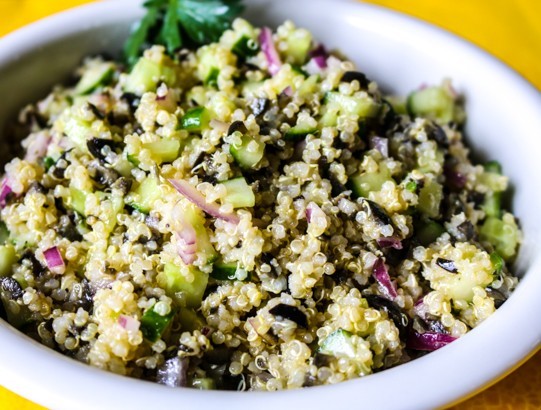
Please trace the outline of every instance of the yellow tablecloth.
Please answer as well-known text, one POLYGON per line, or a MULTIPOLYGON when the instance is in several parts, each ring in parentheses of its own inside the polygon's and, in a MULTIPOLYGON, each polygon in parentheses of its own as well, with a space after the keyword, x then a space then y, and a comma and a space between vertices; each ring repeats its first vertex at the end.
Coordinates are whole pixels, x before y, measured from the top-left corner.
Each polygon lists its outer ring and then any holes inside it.
MULTIPOLYGON (((454 0, 450 1, 434 0, 369 0, 369 2, 387 7, 412 15, 440 26, 461 36, 479 45, 504 61, 518 71, 541 90, 541 0, 454 0)), ((541 409, 541 351, 512 374, 492 387, 453 408, 453 410, 526 410, 541 409)), ((0 36, 28 23, 58 11, 92 1, 90 0, 0 0, 0 36)), ((36 410, 41 408, 0 387, 0 410, 36 410)))

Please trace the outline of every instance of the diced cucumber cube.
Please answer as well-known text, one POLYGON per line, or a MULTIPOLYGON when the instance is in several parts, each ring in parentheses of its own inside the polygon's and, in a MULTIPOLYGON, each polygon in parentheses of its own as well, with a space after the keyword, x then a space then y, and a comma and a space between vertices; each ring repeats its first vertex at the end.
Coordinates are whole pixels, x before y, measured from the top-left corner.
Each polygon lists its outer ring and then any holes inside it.
POLYGON ((71 186, 70 191, 70 195, 67 202, 67 206, 74 210, 83 216, 86 216, 86 201, 87 193, 71 186))
POLYGON ((519 230, 515 223, 509 223, 511 222, 504 219, 500 219, 495 217, 488 217, 479 230, 481 240, 487 241, 493 245, 497 253, 507 261, 511 260, 515 255, 519 240, 519 230))
POLYGON ((166 65, 158 63, 145 57, 141 57, 136 63, 128 77, 124 86, 124 91, 140 95, 149 91, 154 91, 159 83, 162 81, 172 87, 176 81, 176 74, 174 68, 166 65))
POLYGON ((306 62, 308 55, 312 42, 312 37, 311 33, 307 30, 303 29, 296 29, 288 36, 285 42, 285 52, 287 56, 287 61, 292 64, 302 65, 306 62))
POLYGON ((14 247, 11 245, 4 245, 0 247, 0 278, 8 276, 11 272, 14 264, 16 261, 16 253, 14 247))
POLYGON ((85 95, 91 93, 99 87, 107 84, 111 79, 114 73, 114 64, 107 62, 102 62, 91 66, 85 71, 75 88, 75 93, 79 95, 85 95))
POLYGON ((166 162, 172 162, 178 158, 181 145, 180 140, 166 139, 161 139, 161 140, 153 142, 143 144, 143 148, 148 149, 151 153, 154 160, 159 164, 166 162))
POLYGON ((314 127, 304 124, 297 124, 285 133, 284 138, 286 140, 293 141, 297 141, 303 139, 309 134, 316 134, 318 130, 314 127))
POLYGON ((336 356, 346 356, 352 358, 354 358, 356 354, 356 350, 351 340, 351 333, 343 329, 338 329, 332 333, 324 340, 320 346, 319 351, 320 353, 325 354, 336 356))
POLYGON ((159 285, 164 288, 167 294, 171 297, 176 297, 178 292, 182 294, 181 299, 185 304, 188 307, 196 308, 200 306, 208 281, 208 274, 199 270, 193 266, 185 267, 193 275, 194 279, 192 282, 189 282, 179 266, 167 262, 164 267, 164 271, 158 275, 157 280, 159 285))
POLYGON ((152 208, 155 201, 161 197, 161 191, 159 181, 157 177, 148 177, 140 183, 134 192, 135 194, 135 199, 129 204, 134 208, 143 213, 149 213, 152 208))
POLYGON ((140 328, 144 338, 151 342, 155 342, 160 338, 167 328, 171 322, 175 315, 176 314, 172 311, 168 314, 164 316, 161 315, 155 311, 155 305, 148 309, 147 309, 141 318, 140 322, 141 324, 140 328))
POLYGON ((229 151, 237 163, 244 169, 250 169, 257 165, 264 156, 265 147, 265 143, 259 141, 248 135, 243 135, 241 138, 241 145, 231 145, 229 151))
POLYGON ((357 174, 354 175, 349 178, 348 184, 356 196, 361 197, 368 198, 370 192, 376 192, 381 190, 383 184, 388 181, 392 180, 389 170, 385 166, 381 166, 378 172, 371 173, 357 174))
POLYGON ((187 111, 185 115, 181 118, 180 124, 181 128, 190 131, 201 131, 206 128, 207 128, 210 121, 210 114, 208 110, 204 107, 196 107, 187 111))
POLYGON ((443 198, 443 189, 442 185, 433 180, 428 180, 421 189, 419 193, 418 204, 417 209, 421 212, 430 218, 435 218, 439 215, 440 211, 440 205, 443 198))
POLYGON ((227 191, 226 197, 224 198, 224 202, 231 204, 234 208, 249 207, 253 207, 255 204, 255 196, 251 187, 246 181, 243 177, 241 177, 222 182, 222 184, 226 187, 227 191))
POLYGON ((429 87, 413 92, 408 96, 407 103, 408 112, 413 116, 427 117, 440 123, 448 123, 454 119, 455 111, 455 102, 453 96, 445 88, 438 86, 429 87))

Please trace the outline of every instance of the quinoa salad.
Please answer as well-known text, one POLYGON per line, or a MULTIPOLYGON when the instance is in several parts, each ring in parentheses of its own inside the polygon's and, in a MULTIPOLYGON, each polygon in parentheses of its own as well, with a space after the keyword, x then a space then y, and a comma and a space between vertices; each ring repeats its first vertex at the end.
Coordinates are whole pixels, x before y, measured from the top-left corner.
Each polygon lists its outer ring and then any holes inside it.
POLYGON ((509 296, 518 281, 510 270, 522 237, 516 218, 502 206, 508 181, 497 162, 474 164, 462 135, 466 115, 462 99, 447 79, 438 85, 423 85, 405 97, 388 95, 339 52, 327 50, 310 32, 287 21, 274 31, 237 18, 214 42, 193 48, 150 45, 131 65, 102 56, 86 58, 69 83, 56 86, 47 97, 21 110, 16 129, 2 135, 20 152, 6 164, 0 192, 0 316, 40 343, 84 363, 119 374, 176 387, 237 390, 276 390, 330 384, 372 374, 410 361, 457 340, 489 317, 509 296))

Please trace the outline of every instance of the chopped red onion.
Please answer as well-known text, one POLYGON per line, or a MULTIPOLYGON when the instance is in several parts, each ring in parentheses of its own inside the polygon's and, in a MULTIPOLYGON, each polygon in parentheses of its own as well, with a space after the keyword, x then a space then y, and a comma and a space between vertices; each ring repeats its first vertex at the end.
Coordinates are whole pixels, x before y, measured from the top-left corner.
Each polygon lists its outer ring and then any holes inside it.
POLYGON ((28 145, 24 159, 29 162, 36 162, 40 158, 44 157, 52 137, 45 132, 40 132, 34 136, 32 140, 28 145))
POLYGON ((426 332, 421 334, 413 330, 410 333, 406 344, 409 349, 418 350, 429 351, 433 351, 438 349, 458 339, 447 334, 434 332, 426 332))
POLYGON ((319 57, 315 57, 311 59, 310 59, 308 63, 304 66, 304 70, 309 74, 312 75, 321 74, 323 70, 327 66, 326 59, 324 66, 320 65, 321 61, 315 60, 319 57))
POLYGON ((375 263, 373 267, 373 275, 375 279, 390 299, 392 300, 398 296, 397 292, 394 285, 391 280, 386 266, 382 258, 378 258, 375 263))
POLYGON ((311 202, 307 205, 306 210, 306 215, 308 223, 310 223, 313 221, 318 220, 316 219, 326 218, 326 214, 315 202, 311 202))
POLYGON ((59 274, 63 272, 65 268, 65 264, 61 254, 57 246, 48 249, 43 252, 48 268, 53 272, 59 274))
POLYGON ((2 182, 0 189, 0 207, 4 207, 6 203, 7 196, 12 192, 12 190, 6 178, 2 182))
POLYGON ((426 316, 428 312, 428 307, 424 302, 424 297, 416 301, 413 308, 414 313, 422 319, 426 319, 426 316))
POLYGON ((459 172, 454 168, 450 166, 444 166, 444 174, 448 183, 452 188, 461 189, 465 187, 467 180, 467 176, 459 172))
POLYGON ((376 240, 376 241, 381 248, 393 248, 399 250, 403 249, 403 245, 400 239, 397 238, 392 236, 393 237, 382 237, 376 240))
POLYGON ((271 75, 275 75, 281 68, 282 64, 280 57, 277 51, 272 37, 272 33, 271 29, 267 27, 263 27, 260 34, 259 39, 261 46, 261 48, 265 55, 268 65, 268 70, 271 75))
POLYGON ((389 142, 388 138, 381 137, 375 136, 371 136, 369 142, 371 149, 375 149, 383 155, 386 159, 389 155, 389 142))
POLYGON ((181 194, 201 209, 213 217, 218 218, 230 223, 237 224, 241 221, 238 215, 233 213, 225 213, 220 210, 220 206, 215 203, 207 203, 205 197, 195 188, 186 181, 184 180, 177 180, 169 179, 168 182, 181 194))
POLYGON ((135 332, 139 331, 140 324, 139 320, 127 315, 120 315, 118 318, 118 322, 121 327, 128 331, 135 332))
POLYGON ((292 97, 293 95, 293 90, 291 86, 288 86, 283 90, 281 94, 286 95, 284 96, 292 97))
POLYGON ((177 240, 177 251, 179 255, 183 261, 186 265, 192 265, 196 258, 197 246, 197 239, 195 230, 191 224, 186 223, 180 232, 174 232, 177 240))
POLYGON ((319 66, 320 69, 325 69, 327 66, 327 57, 321 56, 321 55, 319 56, 315 56, 311 59, 319 66))
POLYGON ((319 45, 315 48, 309 53, 310 57, 321 57, 325 58, 325 61, 328 58, 329 54, 323 44, 317 44, 319 45))

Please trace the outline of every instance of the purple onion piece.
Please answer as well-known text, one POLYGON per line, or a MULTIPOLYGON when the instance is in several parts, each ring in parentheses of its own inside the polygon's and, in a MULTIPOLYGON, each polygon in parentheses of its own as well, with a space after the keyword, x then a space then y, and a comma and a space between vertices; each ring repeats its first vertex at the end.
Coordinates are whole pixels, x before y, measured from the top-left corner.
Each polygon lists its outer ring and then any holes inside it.
POLYGON ((282 65, 282 62, 273 41, 271 29, 267 27, 263 27, 260 34, 259 39, 261 46, 261 48, 266 58, 268 65, 268 70, 271 75, 275 75, 280 69, 282 65))
POLYGON ((201 209, 213 217, 218 218, 230 223, 237 224, 241 221, 238 215, 233 213, 225 213, 220 210, 220 206, 215 203, 207 203, 206 200, 202 194, 185 180, 177 180, 169 179, 168 182, 181 194, 201 209))
POLYGON ((467 176, 457 171, 453 167, 449 166, 444 166, 444 174, 446 178, 447 185, 451 186, 452 188, 461 189, 465 187, 467 180, 467 176))
POLYGON ((288 97, 292 97, 293 95, 293 90, 291 86, 289 86, 287 87, 280 93, 288 97))
POLYGON ((0 207, 2 208, 5 206, 7 197, 12 191, 11 187, 10 187, 8 182, 5 178, 2 182, 0 189, 0 207))
POLYGON ((326 60, 328 58, 329 54, 323 44, 318 44, 317 47, 310 51, 309 55, 313 58, 316 57, 322 57, 326 60))
POLYGON ((392 300, 398 296, 396 289, 392 282, 390 277, 386 266, 382 258, 378 258, 373 267, 373 275, 375 279, 390 299, 392 300))
POLYGON ((323 69, 327 68, 327 58, 323 56, 316 56, 312 58, 312 59, 319 68, 323 70, 323 69))
POLYGON ((36 162, 38 159, 44 157, 46 153, 52 137, 44 132, 39 132, 41 133, 36 134, 32 141, 28 145, 24 159, 29 162, 36 162))
POLYGON ((399 250, 403 249, 403 245, 401 240, 398 238, 391 236, 393 237, 382 237, 376 240, 376 241, 381 248, 393 248, 399 250))
POLYGON ((177 251, 179 255, 183 261, 186 265, 192 265, 196 258, 197 246, 197 238, 195 230, 191 224, 186 223, 181 231, 175 233, 177 241, 177 251))
POLYGON ((306 214, 308 224, 309 223, 313 221, 311 220, 319 219, 327 217, 325 213, 315 202, 311 202, 307 205, 306 210, 306 214))
POLYGON ((121 327, 128 331, 136 332, 138 331, 140 326, 140 322, 136 319, 130 316, 126 315, 120 315, 118 318, 118 322, 121 327))
POLYGON ((409 335, 407 341, 406 345, 409 349, 427 351, 433 351, 438 349, 456 340, 457 338, 443 333, 431 332, 426 332, 422 334, 412 330, 409 335))
POLYGON ((54 246, 55 247, 50 248, 43 252, 48 268, 52 270, 65 267, 64 261, 58 247, 54 246))
POLYGON ((189 364, 189 360, 186 358, 175 357, 170 359, 166 360, 164 364, 158 368, 157 372, 156 381, 161 384, 171 387, 182 387, 187 386, 187 372, 189 364))
POLYGON ((426 304, 424 302, 424 297, 421 298, 415 302, 413 309, 414 313, 422 319, 426 319, 426 316, 428 312, 428 308, 426 304))
MULTIPOLYGON (((311 59, 310 59, 308 63, 305 65, 304 70, 310 75, 314 75, 323 73, 322 72, 324 67, 320 67, 322 66, 317 62, 315 57, 311 59)), ((325 65, 326 67, 326 59, 325 61, 325 65)))
POLYGON ((375 136, 371 136, 369 142, 370 146, 372 149, 376 149, 378 151, 386 158, 389 156, 389 142, 388 138, 381 137, 375 136))

